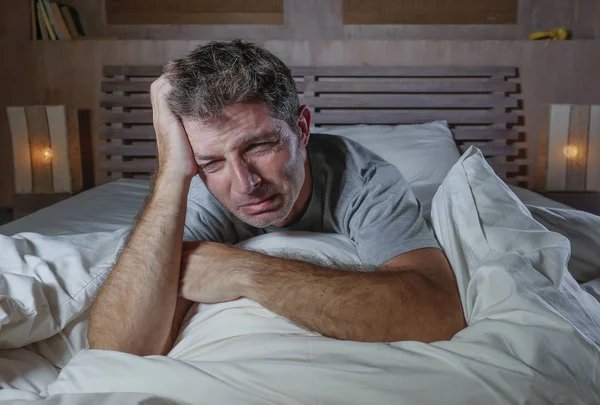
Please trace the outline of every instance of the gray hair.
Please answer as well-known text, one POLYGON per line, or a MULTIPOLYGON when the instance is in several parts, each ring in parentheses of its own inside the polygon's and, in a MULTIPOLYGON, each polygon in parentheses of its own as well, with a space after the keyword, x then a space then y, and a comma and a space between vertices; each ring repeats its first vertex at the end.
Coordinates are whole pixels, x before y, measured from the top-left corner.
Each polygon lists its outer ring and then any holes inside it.
POLYGON ((271 53, 251 43, 239 40, 211 42, 195 49, 181 59, 173 60, 165 66, 164 73, 173 89, 167 101, 176 116, 194 120, 209 120, 219 118, 225 108, 238 103, 259 101, 267 104, 273 117, 284 120, 294 132, 298 132, 297 120, 300 106, 296 87, 290 70, 281 60, 271 53))

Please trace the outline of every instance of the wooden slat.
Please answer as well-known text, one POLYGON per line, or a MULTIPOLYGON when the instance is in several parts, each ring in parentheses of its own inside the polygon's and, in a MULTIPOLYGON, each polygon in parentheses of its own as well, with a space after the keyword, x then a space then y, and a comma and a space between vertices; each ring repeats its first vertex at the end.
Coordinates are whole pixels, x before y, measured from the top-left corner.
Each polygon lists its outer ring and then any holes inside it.
POLYGON ((98 148, 100 155, 121 156, 140 156, 138 157, 157 156, 157 148, 156 143, 152 142, 148 142, 147 144, 141 145, 113 145, 109 144, 101 145, 98 148))
POLYGON ((143 77, 154 77, 158 78, 162 73, 163 67, 156 65, 108 65, 103 67, 103 75, 108 77, 115 76, 143 77))
MULTIPOLYGON (((518 139, 518 131, 515 129, 504 129, 504 130, 484 128, 463 128, 459 127, 452 130, 455 140, 487 140, 500 139, 511 140, 518 139)), ((155 140, 154 128, 150 125, 144 126, 137 126, 129 128, 114 128, 106 127, 101 129, 100 134, 100 139, 117 139, 140 140, 155 140)))
POLYGON ((68 139, 66 117, 66 111, 64 106, 46 106, 46 111, 48 122, 50 141, 52 148, 52 162, 53 192, 58 193, 72 193, 72 187, 69 160, 68 139))
MULTIPOLYGON (((314 113, 314 123, 323 125, 328 124, 396 124, 421 123, 439 120, 445 120, 452 124, 480 124, 503 123, 516 123, 519 117, 514 113, 499 113, 491 111, 449 111, 445 110, 383 111, 346 110, 342 111, 334 111, 318 112, 314 113)), ((152 111, 116 112, 105 111, 101 115, 101 122, 108 123, 139 124, 143 123, 147 124, 152 122, 152 111)))
POLYGON ((132 161, 118 162, 108 161, 100 162, 99 166, 99 170, 106 172, 133 173, 146 173, 153 172, 156 167, 157 161, 156 159, 146 159, 142 160, 132 161))
POLYGON ((517 24, 518 0, 498 0, 494 1, 468 0, 429 0, 409 1, 387 0, 342 0, 343 24, 391 24, 414 25, 436 25, 447 24, 458 25, 465 24, 474 25, 497 24, 517 24))
POLYGON ((283 24, 283 0, 208 0, 158 1, 136 0, 123 1, 119 0, 106 0, 105 14, 107 23, 111 25, 134 25, 138 24, 159 25, 171 24, 175 25, 186 24, 273 24, 278 25, 283 24))
POLYGON ((571 109, 571 105, 552 105, 550 115, 549 143, 548 150, 547 184, 546 189, 551 191, 558 190, 564 190, 566 182, 567 159, 564 155, 564 149, 568 143, 569 124, 570 120, 571 109))
POLYGON ((516 162, 489 162, 490 165, 499 176, 502 177, 506 175, 508 173, 517 173, 519 170, 520 164, 516 162))
POLYGON ((101 91, 104 92, 149 92, 153 80, 140 80, 136 81, 124 80, 111 80, 107 81, 103 81, 101 85, 101 91))
POLYGON ((151 125, 141 125, 128 128, 119 128, 105 127, 100 130, 100 139, 119 139, 142 140, 155 140, 156 138, 153 126, 151 125))
POLYGON ((7 111, 12 141, 14 172, 15 189, 16 193, 33 193, 31 157, 27 121, 24 107, 7 107, 7 111))
POLYGON ((149 94, 138 94, 127 96, 118 95, 110 94, 103 94, 101 97, 100 106, 107 108, 118 107, 141 108, 151 108, 151 102, 149 94))
POLYGON ((53 180, 51 159, 44 157, 44 152, 50 149, 50 138, 45 106, 27 106, 25 109, 29 133, 32 167, 33 193, 53 193, 53 180))
POLYGON ((101 122, 105 123, 116 124, 134 123, 147 124, 152 123, 152 110, 145 110, 143 111, 121 112, 102 111, 100 115, 101 122))
POLYGON ((326 95, 319 97, 303 97, 303 103, 315 108, 456 108, 491 108, 496 107, 513 108, 517 107, 517 99, 498 95, 394 95, 376 95, 364 94, 359 97, 352 95, 326 95))
POLYGON ((489 77, 493 76, 516 77, 516 68, 508 66, 353 66, 329 66, 313 67, 309 66, 307 67, 291 67, 293 75, 303 76, 307 75, 319 77, 341 77, 345 76, 364 77, 489 77))
POLYGON ((577 156, 567 160, 566 190, 573 191, 584 191, 586 183, 587 159, 587 151, 589 135, 590 111, 589 106, 573 106, 571 110, 571 115, 569 133, 568 146, 577 148, 577 156))
POLYGON ((590 125, 588 149, 588 156, 587 160, 588 164, 587 170, 586 189, 589 191, 593 191, 600 192, 600 105, 591 106, 590 119, 590 125))
POLYGON ((547 105, 543 105, 538 109, 540 110, 538 114, 539 118, 539 129, 537 135, 539 145, 538 162, 536 183, 533 189, 542 190, 546 190, 547 186, 547 180, 549 156, 549 139, 550 125, 551 107, 547 105))
MULTIPOLYGON (((316 112, 314 115, 314 123, 322 125, 331 124, 412 124, 429 122, 439 120, 444 120, 451 124, 481 124, 504 123, 516 123, 519 117, 514 113, 500 113, 474 110, 470 111, 425 110, 405 111, 381 111, 347 110, 345 111, 334 111, 316 112)), ((116 116, 106 118, 125 120, 124 122, 141 122, 135 120, 143 117, 132 118, 116 116)))
POLYGON ((498 145, 491 142, 489 143, 464 143, 458 146, 459 150, 463 153, 471 146, 475 146, 480 149, 484 156, 516 156, 518 153, 518 147, 515 145, 498 145))
MULTIPOLYGON (((513 93, 517 91, 517 83, 498 80, 486 79, 460 80, 444 80, 440 79, 424 81, 405 79, 393 79, 385 80, 374 79, 370 80, 363 80, 315 81, 310 84, 302 82, 297 83, 298 92, 307 92, 322 93, 326 92, 347 93, 449 93, 502 92, 513 93)), ((121 80, 102 81, 101 88, 102 92, 149 92, 150 86, 153 80, 139 80, 135 81, 121 80)))
MULTIPOLYGON (((387 67, 359 66, 352 67, 346 66, 324 66, 320 67, 308 66, 296 66, 290 68, 294 76, 342 77, 346 76, 379 77, 489 77, 493 76, 516 77, 516 68, 508 66, 391 66, 387 67)), ((162 74, 162 66, 152 65, 145 66, 141 65, 119 66, 110 65, 103 67, 103 76, 158 77, 162 74)))
POLYGON ((66 112, 69 158, 69 162, 71 178, 71 189, 73 193, 77 193, 83 190, 82 151, 80 139, 79 123, 77 111, 76 107, 69 107, 66 112))
POLYGON ((517 129, 503 129, 505 130, 497 129, 475 128, 456 128, 452 130, 455 140, 489 140, 496 139, 513 140, 518 139, 519 135, 517 129))
POLYGON ((331 92, 336 93, 475 93, 500 92, 513 93, 517 91, 517 83, 498 80, 486 79, 459 80, 445 79, 418 80, 402 79, 377 79, 357 80, 345 79, 336 81, 317 81, 310 85, 301 84, 297 84, 298 91, 311 91, 317 93, 331 92))

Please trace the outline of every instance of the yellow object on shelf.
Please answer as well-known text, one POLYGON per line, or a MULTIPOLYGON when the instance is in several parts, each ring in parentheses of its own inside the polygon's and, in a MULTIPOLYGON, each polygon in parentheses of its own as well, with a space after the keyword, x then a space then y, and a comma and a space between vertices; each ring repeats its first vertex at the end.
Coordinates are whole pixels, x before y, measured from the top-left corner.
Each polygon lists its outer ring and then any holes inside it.
POLYGON ((539 40, 543 39, 556 40, 565 40, 569 38, 569 32, 565 27, 561 27, 555 29, 551 31, 546 31, 536 32, 529 35, 528 40, 539 40))

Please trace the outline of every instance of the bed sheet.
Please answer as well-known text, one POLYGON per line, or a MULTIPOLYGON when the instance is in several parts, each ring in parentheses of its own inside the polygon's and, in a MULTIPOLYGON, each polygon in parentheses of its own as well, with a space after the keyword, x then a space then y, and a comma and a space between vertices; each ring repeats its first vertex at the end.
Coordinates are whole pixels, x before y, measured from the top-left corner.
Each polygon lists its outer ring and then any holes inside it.
MULTIPOLYGON (((48 207, 13 222, 0 226, 0 233, 8 236, 23 232, 34 232, 49 235, 60 235, 107 231, 115 231, 132 225, 135 217, 142 207, 150 189, 150 184, 148 180, 120 179, 106 183, 48 207)), ((529 190, 514 186, 510 186, 511 190, 520 198, 523 203, 542 207, 557 208, 568 208, 568 207, 529 190)), ((425 216, 429 219, 433 197, 440 184, 415 186, 413 190, 423 206, 425 216)))
MULTIPOLYGON (((285 403, 478 404, 553 403, 600 403, 600 376, 597 372, 600 361, 600 305, 581 289, 565 269, 570 252, 568 239, 543 227, 482 164, 484 157, 467 151, 433 201, 432 225, 454 268, 468 326, 450 341, 425 344, 415 342, 369 343, 338 341, 307 331, 251 301, 243 299, 227 303, 195 306, 186 320, 186 325, 169 356, 138 357, 116 352, 80 350, 61 371, 57 379, 46 387, 49 397, 16 387, 0 392, 0 400, 36 399, 45 405, 68 399, 73 404, 96 403, 113 394, 112 400, 123 403, 133 391, 181 403, 285 403)), ((113 256, 110 251, 125 235, 117 232, 59 237, 22 234, 15 238, 1 238, 4 251, 13 251, 12 261, 0 263, 13 276, 0 286, 15 286, 18 281, 31 285, 2 309, 11 312, 1 323, 0 340, 16 347, 22 334, 13 332, 29 323, 39 339, 78 318, 100 284, 93 282, 108 269, 113 256), (73 244, 83 247, 91 242, 104 246, 99 255, 84 249, 73 249, 73 244), (41 298, 50 303, 44 307, 37 306, 41 298), (55 266, 58 256, 66 263, 62 266, 55 266), (35 290, 33 297, 22 293, 35 290), (48 283, 53 277, 62 283, 48 283)), ((270 234, 249 240, 244 246, 272 253, 293 250, 300 255, 316 251, 332 259, 354 260, 351 241, 337 235, 308 235, 296 233, 288 235, 270 234)), ((580 227, 579 231, 593 240, 600 240, 600 217, 581 215, 566 218, 560 210, 549 210, 557 224, 562 220, 580 227)))
POLYGON ((150 189, 150 184, 148 180, 120 179, 98 186, 12 222, 0 227, 0 234, 11 235, 22 232, 34 232, 49 235, 60 235, 110 231, 115 231, 132 225, 137 214, 143 206, 150 189))

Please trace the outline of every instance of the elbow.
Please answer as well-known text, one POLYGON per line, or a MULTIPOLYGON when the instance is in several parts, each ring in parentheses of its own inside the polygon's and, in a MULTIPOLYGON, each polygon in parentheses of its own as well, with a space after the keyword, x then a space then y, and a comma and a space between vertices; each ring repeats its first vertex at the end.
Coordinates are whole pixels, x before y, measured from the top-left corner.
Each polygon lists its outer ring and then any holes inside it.
POLYGON ((455 283, 449 283, 437 288, 436 299, 432 301, 430 311, 431 322, 432 328, 427 328, 422 340, 425 343, 430 343, 438 341, 450 341, 457 333, 466 328, 467 324, 464 315, 458 289, 455 283))

